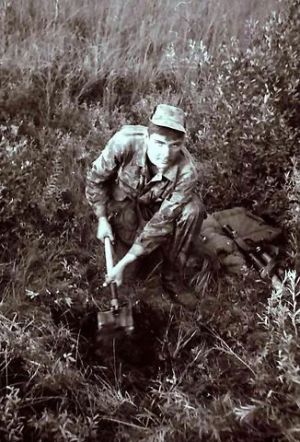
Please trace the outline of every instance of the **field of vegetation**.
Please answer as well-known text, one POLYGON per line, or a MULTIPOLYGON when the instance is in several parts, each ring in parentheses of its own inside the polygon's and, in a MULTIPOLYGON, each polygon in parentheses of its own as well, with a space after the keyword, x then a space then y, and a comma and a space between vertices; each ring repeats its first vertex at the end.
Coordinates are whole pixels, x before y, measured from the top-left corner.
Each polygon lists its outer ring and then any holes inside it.
POLYGON ((300 0, 152 0, 0 0, 0 389, 0 441, 143 441, 147 442, 216 441, 282 441, 297 442, 300 438, 300 378, 299 303, 300 185, 299 144, 300 0), (228 276, 220 270, 200 294, 197 308, 193 313, 161 299, 159 285, 155 277, 136 283, 134 297, 141 300, 135 310, 136 331, 131 337, 120 336, 112 341, 100 340, 96 332, 96 310, 107 305, 108 292, 102 286, 104 278, 103 253, 96 237, 96 220, 84 197, 86 171, 113 133, 124 123, 145 124, 154 106, 161 102, 182 106, 188 114, 188 146, 202 171, 201 190, 208 212, 241 205, 282 229, 281 262, 286 271, 283 285, 275 290, 252 270, 241 277, 228 276))

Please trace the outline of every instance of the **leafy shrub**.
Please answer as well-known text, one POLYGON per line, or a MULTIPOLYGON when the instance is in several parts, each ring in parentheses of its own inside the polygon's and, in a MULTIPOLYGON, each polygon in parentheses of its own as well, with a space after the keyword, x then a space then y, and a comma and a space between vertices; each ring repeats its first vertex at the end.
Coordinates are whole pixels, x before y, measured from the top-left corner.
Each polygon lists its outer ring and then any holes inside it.
POLYGON ((206 167, 207 189, 206 199, 209 206, 219 208, 221 200, 223 207, 241 204, 252 209, 261 215, 269 215, 273 220, 282 221, 289 204, 284 192, 285 173, 291 169, 293 156, 298 155, 299 129, 293 127, 292 123, 296 110, 296 104, 299 99, 299 51, 300 45, 298 29, 300 17, 299 1, 294 1, 285 16, 274 14, 261 30, 253 23, 249 25, 252 37, 251 43, 246 50, 240 49, 234 41, 222 47, 218 58, 203 61, 194 80, 193 95, 198 98, 190 102, 191 138, 195 145, 194 150, 200 161, 204 158, 206 167))

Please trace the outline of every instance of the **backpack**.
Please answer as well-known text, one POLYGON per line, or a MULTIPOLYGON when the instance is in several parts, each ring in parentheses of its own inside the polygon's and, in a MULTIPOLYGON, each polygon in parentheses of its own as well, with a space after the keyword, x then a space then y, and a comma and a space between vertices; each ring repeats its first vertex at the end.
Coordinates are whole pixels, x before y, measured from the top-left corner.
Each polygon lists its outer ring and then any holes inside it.
POLYGON ((237 244, 238 240, 254 249, 259 245, 267 243, 271 244, 281 233, 281 229, 269 225, 261 218, 254 215, 242 207, 237 207, 220 211, 209 214, 203 222, 200 237, 196 239, 192 247, 191 256, 209 260, 213 270, 218 270, 221 266, 226 272, 234 274, 241 274, 244 266, 247 266, 246 256, 237 244), (228 226, 236 235, 235 239, 229 236, 225 231, 223 226, 228 226))

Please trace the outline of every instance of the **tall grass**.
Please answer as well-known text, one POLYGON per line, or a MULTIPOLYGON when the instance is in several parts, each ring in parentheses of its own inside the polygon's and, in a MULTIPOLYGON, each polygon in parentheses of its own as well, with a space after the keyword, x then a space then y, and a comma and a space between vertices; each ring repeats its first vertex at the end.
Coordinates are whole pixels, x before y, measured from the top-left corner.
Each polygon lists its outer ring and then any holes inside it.
POLYGON ((157 74, 169 69, 167 61, 170 47, 174 48, 179 57, 183 59, 191 41, 202 41, 211 54, 216 54, 221 44, 233 37, 238 38, 243 46, 247 43, 247 20, 263 19, 273 9, 278 7, 276 0, 266 0, 263 4, 257 0, 246 1, 236 0, 195 1, 181 2, 172 0, 147 2, 140 0, 114 1, 50 0, 18 0, 8 1, 2 0, 0 38, 0 56, 2 60, 2 68, 6 67, 22 76, 23 83, 29 80, 34 72, 38 72, 43 76, 42 85, 48 89, 47 94, 54 93, 51 89, 55 83, 55 76, 70 74, 75 70, 77 78, 82 79, 82 83, 97 78, 109 78, 112 83, 118 77, 134 77, 137 90, 150 80, 156 81, 157 74), (57 69, 52 73, 44 70, 51 67, 57 69))
POLYGON ((103 259, 95 234, 96 221, 84 198, 86 169, 113 133, 124 123, 146 123, 149 113, 159 101, 183 105, 189 116, 187 144, 203 171, 202 192, 209 211, 241 204, 281 226, 284 231, 282 249, 288 268, 299 267, 299 171, 298 156, 299 128, 298 110, 300 58, 299 28, 300 0, 267 1, 245 0, 137 1, 55 0, 0 0, 0 149, 0 323, 0 440, 11 441, 33 440, 78 441, 257 441, 268 440, 297 442, 299 434, 299 280, 296 272, 288 271, 282 286, 270 292, 270 286, 251 273, 240 279, 220 274, 218 285, 206 289, 193 313, 171 306, 161 298, 159 284, 155 278, 135 288, 142 301, 135 310, 136 332, 132 338, 118 338, 112 343, 96 339, 95 312, 107 302, 107 293, 102 290, 103 259))

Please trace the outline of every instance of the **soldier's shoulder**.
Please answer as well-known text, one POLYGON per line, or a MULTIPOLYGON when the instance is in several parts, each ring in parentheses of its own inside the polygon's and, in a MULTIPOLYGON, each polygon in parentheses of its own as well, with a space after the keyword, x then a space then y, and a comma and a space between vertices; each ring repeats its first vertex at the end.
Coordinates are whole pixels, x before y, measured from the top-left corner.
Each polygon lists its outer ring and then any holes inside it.
POLYGON ((123 125, 113 136, 110 141, 110 143, 115 149, 119 149, 123 150, 130 149, 133 147, 136 149, 140 144, 144 142, 145 138, 145 134, 147 133, 147 127, 140 125, 123 125))
POLYGON ((181 165, 181 170, 182 176, 186 179, 193 180, 197 180, 199 177, 199 173, 197 165, 195 160, 191 153, 185 148, 184 147, 183 154, 183 159, 181 165))

